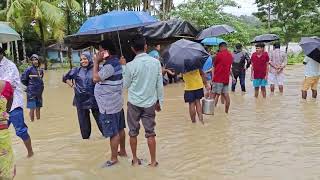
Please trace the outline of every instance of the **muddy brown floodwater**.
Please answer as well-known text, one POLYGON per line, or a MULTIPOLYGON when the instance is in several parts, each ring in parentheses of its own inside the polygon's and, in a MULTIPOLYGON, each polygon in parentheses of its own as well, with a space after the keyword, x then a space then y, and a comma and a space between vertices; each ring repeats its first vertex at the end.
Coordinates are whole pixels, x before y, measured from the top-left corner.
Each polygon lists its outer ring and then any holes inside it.
MULTIPOLYGON (((187 107, 183 100, 183 83, 165 86, 165 109, 157 115, 157 150, 160 166, 154 169, 146 167, 149 157, 148 151, 143 131, 140 131, 138 150, 139 157, 147 159, 144 166, 132 168, 130 164, 130 159, 120 157, 120 164, 110 168, 101 169, 100 166, 110 154, 110 149, 106 139, 100 136, 95 123, 93 122, 93 133, 90 140, 81 140, 75 109, 72 105, 73 90, 61 82, 61 77, 64 71, 46 71, 45 80, 44 107, 42 111, 42 120, 32 123, 26 120, 29 127, 32 138, 35 155, 32 159, 25 158, 26 152, 22 143, 14 134, 12 126, 13 145, 16 156, 17 173, 16 180, 104 180, 108 179, 123 180, 196 180, 295 180, 305 179, 316 180, 320 179, 320 120, 319 101, 300 102, 300 88, 303 75, 303 66, 289 66, 286 72, 287 78, 284 96, 277 95, 268 96, 266 100, 254 100, 251 82, 246 85, 249 91, 245 96, 238 93, 230 95, 232 100, 230 115, 225 115, 221 105, 216 109, 215 116, 205 116, 205 127, 199 123, 191 124, 188 114, 187 107)), ((130 148, 127 140, 127 149, 130 157, 130 148)))

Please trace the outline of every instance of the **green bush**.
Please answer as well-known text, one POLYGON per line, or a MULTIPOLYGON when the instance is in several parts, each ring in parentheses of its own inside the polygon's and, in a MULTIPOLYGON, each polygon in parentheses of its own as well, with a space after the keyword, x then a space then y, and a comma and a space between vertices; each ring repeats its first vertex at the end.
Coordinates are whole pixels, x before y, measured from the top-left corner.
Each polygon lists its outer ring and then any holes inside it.
POLYGON ((25 71, 30 65, 29 63, 22 63, 22 64, 18 66, 19 73, 20 71, 21 73, 25 71))
POLYGON ((298 53, 300 54, 289 54, 288 57, 288 65, 300 64, 303 63, 304 57, 306 56, 302 53, 298 53))

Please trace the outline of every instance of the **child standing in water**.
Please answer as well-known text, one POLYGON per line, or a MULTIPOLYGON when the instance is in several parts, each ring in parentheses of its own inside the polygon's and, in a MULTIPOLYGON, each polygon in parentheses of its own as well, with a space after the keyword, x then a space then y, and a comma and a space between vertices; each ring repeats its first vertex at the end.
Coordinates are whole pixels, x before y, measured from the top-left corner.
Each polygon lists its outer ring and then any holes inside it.
POLYGON ((269 57, 267 52, 265 52, 265 46, 263 43, 259 43, 257 44, 256 45, 256 52, 254 53, 253 54, 251 58, 252 66, 252 73, 251 77, 253 80, 253 85, 255 89, 255 97, 257 98, 259 94, 259 89, 261 89, 261 91, 263 98, 266 98, 266 90, 268 73, 269 57))
POLYGON ((40 64, 38 55, 34 54, 31 56, 31 60, 32 66, 31 66, 25 70, 21 77, 21 81, 27 88, 26 93, 27 91, 27 108, 30 109, 30 114, 29 112, 30 119, 33 123, 34 119, 35 113, 38 120, 40 119, 40 109, 42 106, 42 94, 44 89, 43 78, 44 74, 42 69, 40 69, 40 64))
POLYGON ((10 84, 9 82, 3 81, 1 79, 0 84, 0 179, 13 179, 13 178, 15 174, 14 161, 14 157, 11 142, 10 132, 8 129, 8 122, 9 116, 8 112, 10 111, 12 103, 13 97, 13 89, 10 84))
POLYGON ((201 102, 200 101, 204 96, 204 89, 203 91, 204 86, 206 87, 207 91, 210 91, 210 86, 207 82, 205 74, 202 70, 198 69, 193 71, 184 73, 183 75, 183 79, 185 83, 185 88, 184 99, 186 103, 189 103, 189 112, 192 123, 196 123, 196 115, 198 114, 199 121, 204 124, 202 110, 201 102))

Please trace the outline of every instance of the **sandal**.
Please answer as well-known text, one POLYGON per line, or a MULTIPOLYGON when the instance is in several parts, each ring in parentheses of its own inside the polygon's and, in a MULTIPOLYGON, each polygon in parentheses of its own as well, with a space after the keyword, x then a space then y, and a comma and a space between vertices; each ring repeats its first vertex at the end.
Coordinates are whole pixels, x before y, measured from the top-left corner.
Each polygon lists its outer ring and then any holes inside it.
POLYGON ((117 161, 107 161, 100 167, 105 168, 110 167, 118 163, 117 161))

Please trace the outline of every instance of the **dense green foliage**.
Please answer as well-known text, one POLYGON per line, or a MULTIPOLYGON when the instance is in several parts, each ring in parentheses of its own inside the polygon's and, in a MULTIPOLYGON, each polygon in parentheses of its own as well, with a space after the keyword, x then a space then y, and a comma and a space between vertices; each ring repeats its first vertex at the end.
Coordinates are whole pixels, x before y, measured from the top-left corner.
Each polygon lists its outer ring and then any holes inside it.
POLYGON ((223 7, 228 6, 234 6, 238 5, 233 1, 205 0, 191 0, 187 3, 179 6, 172 12, 173 16, 192 22, 196 26, 200 29, 203 29, 213 25, 222 24, 226 24, 231 26, 235 28, 237 32, 223 37, 227 42, 233 45, 236 43, 249 44, 253 37, 266 31, 265 29, 261 28, 261 24, 258 19, 252 16, 245 16, 237 17, 227 13, 223 12, 223 7))
POLYGON ((259 9, 258 13, 255 14, 259 19, 267 25, 269 9, 269 1, 270 5, 271 22, 272 32, 280 34, 284 43, 287 43, 291 41, 299 41, 301 36, 307 36, 320 35, 320 28, 319 24, 320 20, 319 16, 320 14, 320 0, 271 0, 256 0, 257 5, 259 9))

